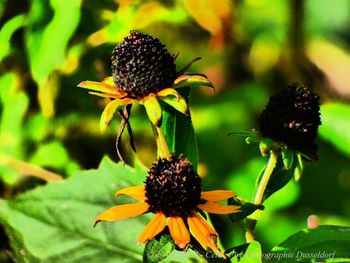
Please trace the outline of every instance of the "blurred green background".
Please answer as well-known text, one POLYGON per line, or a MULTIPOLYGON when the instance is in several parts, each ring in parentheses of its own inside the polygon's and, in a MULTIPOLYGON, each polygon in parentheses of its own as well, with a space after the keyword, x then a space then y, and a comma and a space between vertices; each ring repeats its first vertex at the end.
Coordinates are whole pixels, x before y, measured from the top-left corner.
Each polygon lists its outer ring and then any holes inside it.
MULTIPOLYGON (((231 132, 257 128, 257 118, 267 102, 269 96, 290 82, 302 82, 320 95, 322 102, 322 121, 317 142, 319 146, 319 162, 306 164, 305 172, 299 183, 291 182, 267 201, 264 216, 257 226, 258 241, 262 241, 264 252, 306 226, 308 216, 317 214, 320 224, 350 225, 350 218, 350 4, 349 0, 246 0, 167 0, 159 1, 105 0, 101 1, 85 0, 0 0, 0 194, 2 198, 9 198, 46 182, 30 175, 23 163, 41 167, 67 177, 79 169, 96 168, 104 154, 116 161, 115 138, 119 122, 115 120, 106 134, 100 135, 98 122, 105 103, 102 98, 93 97, 75 86, 82 80, 98 81, 111 74, 110 57, 112 49, 133 28, 160 38, 171 53, 179 53, 176 68, 180 69, 195 57, 203 57, 189 71, 205 73, 216 86, 215 93, 205 87, 192 90, 191 107, 199 148, 199 174, 204 177, 204 189, 231 189, 245 198, 251 199, 255 181, 266 160, 260 156, 257 144, 247 145, 241 137, 226 135, 231 132)), ((134 107, 131 120, 140 159, 148 166, 155 160, 155 146, 151 128, 142 108, 134 107)), ((237 222, 233 224, 225 217, 213 217, 225 244, 238 245, 244 242, 243 226, 237 222)), ((7 236, 0 230, 0 262, 11 262, 7 236)), ((125 156, 131 155, 127 135, 124 135, 122 148, 125 156)))

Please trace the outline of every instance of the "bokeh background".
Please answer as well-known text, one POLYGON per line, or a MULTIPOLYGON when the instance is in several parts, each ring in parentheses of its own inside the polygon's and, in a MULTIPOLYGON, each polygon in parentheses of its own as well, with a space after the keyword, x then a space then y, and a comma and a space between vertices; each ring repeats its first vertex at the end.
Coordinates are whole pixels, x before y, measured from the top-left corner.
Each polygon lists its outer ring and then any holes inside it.
MULTIPOLYGON (((179 70, 195 57, 202 57, 189 71, 205 73, 216 86, 215 92, 207 88, 192 89, 191 109, 198 142, 200 164, 199 169, 206 189, 232 189, 244 198, 251 200, 256 178, 267 160, 260 156, 257 144, 246 144, 243 137, 227 135, 231 132, 257 128, 257 118, 272 94, 290 82, 301 82, 320 94, 322 102, 322 123, 317 141, 319 148, 319 162, 307 163, 303 176, 298 183, 293 181, 267 201, 264 216, 257 226, 257 236, 266 252, 292 234, 307 226, 307 217, 317 214, 320 224, 350 225, 350 0, 325 1, 321 0, 165 0, 161 1, 115 0, 94 1, 90 0, 0 0, 0 198, 10 198, 46 182, 28 174, 22 162, 44 168, 67 177, 80 169, 96 168, 104 154, 116 161, 115 139, 119 122, 115 120, 106 134, 100 135, 98 122, 105 103, 103 99, 91 96, 76 86, 85 79, 98 81, 111 74, 110 57, 112 49, 133 28, 160 38, 171 53, 179 54, 176 63, 179 70)), ((138 156, 148 167, 155 158, 155 146, 151 128, 142 108, 134 106, 132 120, 138 156)), ((226 218, 212 217, 221 234, 224 244, 238 245, 244 242, 243 226, 239 223, 232 223, 226 218)), ((7 237, 2 229, 0 235, 0 262, 11 262, 7 237)), ((123 153, 132 164, 132 155, 126 134, 123 139, 123 153)))

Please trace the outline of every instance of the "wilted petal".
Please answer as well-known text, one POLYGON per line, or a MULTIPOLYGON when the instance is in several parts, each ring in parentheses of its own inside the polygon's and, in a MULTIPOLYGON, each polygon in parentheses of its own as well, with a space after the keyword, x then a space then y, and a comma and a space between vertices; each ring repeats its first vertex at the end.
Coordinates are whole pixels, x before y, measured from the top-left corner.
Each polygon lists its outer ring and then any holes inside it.
POLYGON ((151 122, 158 127, 160 127, 162 118, 162 110, 160 105, 155 95, 148 95, 142 102, 140 102, 144 104, 147 114, 151 122))
POLYGON ((124 98, 126 99, 116 99, 110 102, 107 105, 104 110, 101 116, 100 121, 100 129, 102 133, 105 132, 105 131, 109 125, 112 118, 115 112, 119 110, 122 107, 133 102, 133 100, 128 98, 124 98))
POLYGON ((170 216, 168 225, 170 233, 176 244, 181 248, 186 248, 190 241, 190 235, 188 230, 182 218, 180 217, 171 217, 170 216))
POLYGON ((177 88, 187 86, 198 85, 203 86, 207 86, 213 88, 215 87, 213 85, 205 76, 201 75, 180 75, 174 82, 174 87, 177 88))
POLYGON ((187 221, 188 223, 191 234, 197 239, 204 248, 209 248, 211 249, 222 257, 226 258, 226 256, 220 251, 216 245, 216 243, 217 233, 208 225, 206 221, 196 214, 194 216, 188 217, 187 221))

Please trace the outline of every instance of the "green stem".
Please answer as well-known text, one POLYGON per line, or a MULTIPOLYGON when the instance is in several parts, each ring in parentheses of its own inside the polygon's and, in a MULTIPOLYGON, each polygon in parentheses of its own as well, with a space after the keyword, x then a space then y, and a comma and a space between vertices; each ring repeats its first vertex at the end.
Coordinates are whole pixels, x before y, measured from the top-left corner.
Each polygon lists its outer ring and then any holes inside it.
POLYGON ((170 154, 165 138, 163 131, 161 128, 156 126, 157 140, 158 154, 160 158, 165 158, 169 159, 170 158, 170 154))
MULTIPOLYGON (((274 152, 276 151, 271 150, 270 152, 270 156, 266 167, 259 183, 254 199, 254 204, 259 205, 263 204, 263 199, 266 188, 270 178, 276 165, 278 157, 278 153, 274 152)), ((257 219, 253 218, 248 218, 246 224, 246 242, 250 242, 254 241, 254 236, 255 228, 257 223, 257 219)))

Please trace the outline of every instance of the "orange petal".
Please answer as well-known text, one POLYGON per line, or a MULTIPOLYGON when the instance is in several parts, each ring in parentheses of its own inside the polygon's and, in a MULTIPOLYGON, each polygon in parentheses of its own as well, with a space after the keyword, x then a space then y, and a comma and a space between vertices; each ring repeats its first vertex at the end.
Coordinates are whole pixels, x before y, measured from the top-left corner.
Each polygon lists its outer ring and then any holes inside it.
POLYGON ((190 241, 190 235, 184 222, 182 218, 180 217, 171 217, 170 216, 168 225, 170 233, 176 244, 181 248, 186 248, 186 247, 190 241))
POLYGON ((87 89, 101 92, 108 93, 118 93, 115 86, 102 83, 103 82, 87 81, 83 81, 78 84, 78 87, 87 89))
POLYGON ((147 199, 145 195, 145 187, 143 186, 130 186, 132 187, 128 187, 121 189, 115 193, 116 198, 117 197, 120 195, 127 195, 132 197, 137 200, 143 201, 147 199))
POLYGON ((211 202, 218 201, 228 199, 237 195, 232 191, 226 190, 213 190, 215 191, 211 191, 201 192, 201 198, 207 201, 213 201, 211 202))
POLYGON ((188 223, 191 234, 196 238, 205 249, 209 248, 211 249, 222 257, 226 258, 226 256, 220 251, 216 245, 216 243, 217 233, 208 225, 206 221, 196 214, 194 216, 188 217, 187 221, 188 223))
POLYGON ((155 217, 150 221, 144 229, 139 237, 137 242, 140 243, 144 243, 150 240, 158 234, 165 228, 166 224, 166 218, 164 214, 162 213, 157 213, 155 217))
POLYGON ((198 208, 207 212, 217 214, 230 214, 232 213, 239 212, 241 207, 239 206, 223 205, 215 202, 211 202, 209 201, 204 204, 197 205, 198 208))
POLYGON ((128 204, 115 206, 102 212, 95 220, 94 226, 95 225, 101 221, 116 221, 125 219, 135 217, 144 213, 148 210, 149 206, 147 203, 143 202, 142 203, 128 204))

